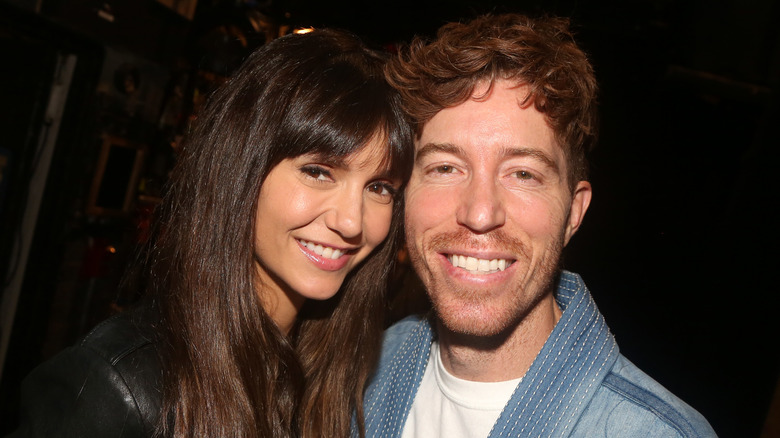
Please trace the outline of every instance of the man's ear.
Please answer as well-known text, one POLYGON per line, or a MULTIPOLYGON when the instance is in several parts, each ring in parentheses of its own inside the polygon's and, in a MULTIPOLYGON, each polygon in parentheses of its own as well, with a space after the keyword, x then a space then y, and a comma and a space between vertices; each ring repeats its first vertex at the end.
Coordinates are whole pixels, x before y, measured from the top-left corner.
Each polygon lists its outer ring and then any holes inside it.
POLYGON ((564 246, 567 245, 571 238, 579 228, 582 222, 591 200, 592 192, 591 184, 586 181, 579 181, 575 187, 568 219, 565 230, 564 242, 564 246))

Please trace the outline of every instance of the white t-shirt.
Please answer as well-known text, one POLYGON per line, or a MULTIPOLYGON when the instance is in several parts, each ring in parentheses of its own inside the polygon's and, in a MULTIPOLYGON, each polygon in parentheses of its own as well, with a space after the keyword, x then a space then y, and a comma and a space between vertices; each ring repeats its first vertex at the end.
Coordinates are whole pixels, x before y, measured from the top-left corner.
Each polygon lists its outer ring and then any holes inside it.
POLYGON ((521 378, 500 382, 477 382, 460 379, 450 374, 442 364, 438 344, 434 341, 426 369, 403 430, 402 438, 428 438, 435 437, 458 438, 486 438, 519 382, 521 378))

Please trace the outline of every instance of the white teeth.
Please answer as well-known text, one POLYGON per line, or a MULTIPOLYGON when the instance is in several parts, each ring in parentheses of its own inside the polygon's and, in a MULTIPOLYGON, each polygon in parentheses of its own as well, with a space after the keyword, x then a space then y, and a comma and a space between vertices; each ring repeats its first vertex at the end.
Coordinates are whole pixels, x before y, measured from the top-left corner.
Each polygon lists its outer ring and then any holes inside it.
POLYGON ((502 259, 480 259, 473 257, 468 257, 461 255, 449 255, 448 259, 453 266, 457 268, 461 268, 466 270, 473 274, 487 274, 505 270, 508 266, 512 264, 512 260, 502 259))
POLYGON ((325 258, 332 259, 337 259, 341 257, 344 253, 342 250, 320 245, 321 244, 313 244, 315 243, 299 240, 301 244, 316 254, 325 258))

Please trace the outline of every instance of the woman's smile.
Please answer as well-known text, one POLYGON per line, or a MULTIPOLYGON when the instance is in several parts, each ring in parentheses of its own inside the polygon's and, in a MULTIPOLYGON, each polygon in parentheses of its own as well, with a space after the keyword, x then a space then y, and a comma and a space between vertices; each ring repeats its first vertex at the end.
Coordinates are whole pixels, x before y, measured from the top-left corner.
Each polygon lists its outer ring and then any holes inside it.
POLYGON ((296 239, 301 248, 301 250, 309 259, 313 263, 320 268, 327 271, 336 271, 346 266, 352 254, 357 252, 358 248, 346 250, 299 239, 296 239))
POLYGON ((362 148, 345 157, 325 157, 314 154, 307 154, 283 160, 270 171, 261 189, 256 213, 255 252, 263 293, 277 298, 281 306, 288 301, 297 306, 307 299, 326 300, 336 295, 349 272, 361 262, 387 237, 392 217, 394 196, 400 183, 387 176, 387 169, 377 163, 385 162, 383 155, 387 149, 384 138, 377 137, 362 148))

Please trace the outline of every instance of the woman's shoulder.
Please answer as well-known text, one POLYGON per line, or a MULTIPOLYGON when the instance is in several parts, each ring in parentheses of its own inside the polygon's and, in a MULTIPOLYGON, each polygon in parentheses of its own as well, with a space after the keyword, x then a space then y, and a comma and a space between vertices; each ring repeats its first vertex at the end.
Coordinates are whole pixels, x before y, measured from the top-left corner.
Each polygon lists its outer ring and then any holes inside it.
POLYGON ((97 355, 113 365, 121 364, 134 356, 156 355, 156 349, 155 342, 156 334, 153 327, 152 310, 140 308, 119 313, 105 320, 96 326, 75 344, 74 348, 81 349, 97 355))
POLYGON ((143 313, 129 312, 116 315, 101 323, 75 344, 33 370, 22 383, 21 426, 14 436, 110 436, 120 431, 125 436, 150 436, 159 417, 162 394, 161 369, 153 328, 143 313))

